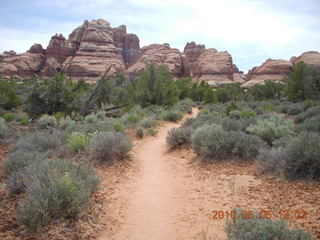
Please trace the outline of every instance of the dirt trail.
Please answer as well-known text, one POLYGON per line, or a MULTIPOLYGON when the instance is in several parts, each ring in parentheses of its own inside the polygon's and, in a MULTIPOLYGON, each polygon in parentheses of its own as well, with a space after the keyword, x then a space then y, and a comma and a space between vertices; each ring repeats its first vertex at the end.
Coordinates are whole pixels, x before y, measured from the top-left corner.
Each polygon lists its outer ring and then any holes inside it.
MULTIPOLYGON (((257 166, 250 162, 220 161, 214 163, 200 162, 198 157, 190 147, 184 147, 167 152, 166 137, 169 130, 180 125, 189 115, 178 123, 166 123, 159 128, 159 134, 155 137, 148 137, 135 142, 133 153, 130 176, 124 183, 116 188, 114 200, 109 203, 109 215, 118 220, 119 224, 113 225, 112 229, 101 236, 100 240, 186 240, 226 240, 225 226, 226 217, 219 219, 213 219, 213 211, 229 211, 235 207, 240 207, 245 210, 254 209, 276 210, 280 208, 287 208, 288 200, 295 202, 291 205, 310 209, 310 214, 313 220, 309 223, 311 228, 316 227, 317 209, 314 205, 310 206, 305 205, 295 196, 299 193, 295 190, 282 197, 282 193, 276 194, 274 189, 279 189, 278 193, 288 189, 293 189, 292 184, 288 187, 283 186, 276 178, 269 179, 265 177, 258 176, 257 166)), ((310 191, 304 194, 312 203, 316 201, 314 194, 320 187, 307 185, 310 191)), ((198 109, 193 109, 192 117, 198 113, 198 109)), ((306 191, 306 187, 302 187, 303 191, 306 191)))

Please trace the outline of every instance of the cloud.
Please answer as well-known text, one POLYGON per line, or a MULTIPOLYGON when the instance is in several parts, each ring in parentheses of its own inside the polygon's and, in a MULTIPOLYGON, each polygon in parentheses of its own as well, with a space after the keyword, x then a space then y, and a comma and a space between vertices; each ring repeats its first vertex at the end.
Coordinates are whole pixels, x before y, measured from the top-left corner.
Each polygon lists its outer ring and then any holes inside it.
POLYGON ((54 33, 61 32, 66 36, 76 27, 82 24, 83 20, 103 18, 109 21, 113 27, 124 23, 129 31, 138 35, 142 46, 153 43, 167 43, 182 50, 188 40, 203 44, 208 48, 212 47, 222 51, 226 50, 232 54, 235 63, 242 69, 246 71, 254 66, 259 65, 268 58, 277 58, 288 59, 294 55, 298 55, 305 51, 312 50, 319 50, 320 32, 315 30, 320 28, 320 19, 318 15, 320 8, 320 2, 316 0, 281 0, 199 0, 195 1, 187 0, 56 0, 49 1, 37 0, 26 0, 22 3, 17 0, 5 1, 0 12, 0 29, 6 30, 1 34, 6 37, 0 39, 0 51, 11 49, 25 51, 35 42, 41 42, 45 47, 54 33))

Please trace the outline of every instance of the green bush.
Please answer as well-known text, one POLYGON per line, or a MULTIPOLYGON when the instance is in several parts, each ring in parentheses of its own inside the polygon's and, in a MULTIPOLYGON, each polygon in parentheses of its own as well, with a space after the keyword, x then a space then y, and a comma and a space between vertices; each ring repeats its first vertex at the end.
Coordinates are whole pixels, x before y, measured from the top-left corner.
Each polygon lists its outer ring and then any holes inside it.
POLYGON ((240 115, 242 119, 243 118, 255 118, 256 117, 256 113, 252 111, 241 111, 240 115))
POLYGON ((313 107, 317 106, 317 102, 313 100, 307 100, 305 101, 304 102, 304 110, 306 110, 312 107, 313 107))
POLYGON ((261 148, 265 147, 265 144, 259 137, 248 134, 241 132, 237 131, 233 133, 234 144, 232 152, 241 158, 247 160, 251 160, 255 159, 258 155, 261 148))
POLYGON ((78 153, 86 149, 86 148, 89 144, 90 137, 84 133, 74 132, 68 137, 67 142, 67 143, 69 147, 73 152, 78 153))
POLYGON ((56 149, 60 146, 62 145, 61 137, 58 133, 54 133, 50 134, 41 132, 37 132, 33 133, 30 133, 25 135, 21 137, 17 144, 17 148, 20 150, 44 152, 51 150, 51 151, 56 149))
POLYGON ((115 124, 114 126, 113 124, 113 129, 117 132, 123 132, 124 130, 124 126, 121 124, 115 124))
POLYGON ((255 134, 265 140, 269 143, 271 144, 273 141, 282 137, 291 135, 295 132, 293 131, 294 127, 293 122, 290 120, 286 120, 283 118, 275 114, 267 115, 268 116, 264 119, 259 119, 256 124, 252 125, 250 125, 247 129, 248 132, 255 134))
POLYGON ((131 141, 129 137, 121 133, 117 132, 113 132, 109 131, 110 132, 105 132, 98 134, 92 138, 90 143, 91 143, 92 150, 94 157, 100 160, 104 160, 121 159, 127 157, 128 154, 132 147, 132 145, 131 141))
POLYGON ((226 107, 225 108, 224 112, 225 112, 228 116, 230 112, 236 110, 240 109, 239 108, 236 103, 232 101, 233 102, 228 103, 226 107))
POLYGON ((318 116, 315 116, 305 120, 304 122, 296 126, 296 129, 299 131, 305 131, 320 132, 320 115, 316 115, 318 116))
POLYGON ((211 124, 212 125, 207 125, 197 128, 192 135, 191 140, 193 149, 199 154, 204 155, 202 156, 218 159, 224 159, 232 152, 234 141, 231 134, 223 129, 221 125, 211 124))
POLYGON ((287 111, 287 114, 290 115, 297 115, 301 113, 302 112, 304 112, 303 106, 300 104, 293 104, 291 105, 290 105, 287 111))
POLYGON ((89 124, 95 123, 99 121, 98 120, 97 116, 96 116, 92 114, 85 117, 85 122, 89 124))
POLYGON ((45 128, 55 128, 57 124, 57 121, 55 117, 53 116, 48 115, 44 115, 38 120, 38 125, 39 123, 40 127, 45 128))
POLYGON ((167 143, 171 148, 179 146, 186 143, 190 143, 191 141, 191 135, 194 129, 181 127, 179 128, 173 128, 170 130, 169 130, 166 140, 167 143))
POLYGON ((144 135, 144 131, 143 128, 137 128, 136 131, 136 136, 141 139, 142 139, 144 135))
POLYGON ((237 119, 236 120, 241 118, 241 111, 237 110, 232 110, 234 111, 230 111, 228 115, 229 117, 229 118, 233 119, 237 119))
POLYGON ((192 112, 192 108, 194 104, 194 102, 190 99, 186 98, 188 99, 185 99, 179 102, 176 106, 176 108, 180 111, 184 113, 188 113, 191 114, 192 112))
POLYGON ((56 112, 55 111, 54 116, 59 123, 61 119, 65 117, 65 113, 61 112, 56 112))
POLYGON ((13 81, 8 81, 0 80, 0 107, 5 108, 3 109, 9 110, 13 108, 16 108, 20 103, 19 96, 18 98, 17 91, 17 84, 13 81))
POLYGON ((28 170, 29 177, 26 184, 26 200, 20 204, 17 215, 18 221, 25 225, 30 230, 34 230, 41 226, 48 225, 52 220, 64 217, 69 218, 73 218, 76 216, 87 207, 90 201, 90 197, 94 190, 98 189, 99 183, 99 179, 90 166, 82 163, 80 164, 74 162, 70 160, 58 160, 45 161, 40 164, 28 170))
POLYGON ((132 125, 138 122, 139 121, 139 117, 136 114, 132 113, 130 114, 126 114, 123 116, 124 122, 124 124, 128 125, 132 125))
POLYGON ((17 151, 10 153, 9 157, 5 160, 4 164, 4 168, 8 174, 10 174, 19 170, 34 163, 39 163, 40 161, 44 159, 45 155, 37 152, 32 152, 18 149, 17 151))
POLYGON ((61 118, 61 119, 59 123, 59 125, 62 130, 66 130, 67 129, 75 126, 76 122, 73 120, 68 116, 69 117, 61 118))
POLYGON ((261 151, 258 157, 258 164, 264 169, 268 171, 272 171, 278 174, 283 173, 287 178, 298 179, 316 180, 320 178, 320 135, 316 133, 310 132, 305 132, 295 137, 290 139, 289 138, 286 145, 282 147, 261 150, 261 151))
POLYGON ((287 114, 288 110, 290 106, 290 104, 288 103, 284 103, 282 104, 277 107, 277 111, 281 113, 287 114))
POLYGON ((7 126, 5 120, 4 121, 1 117, 0 119, 0 139, 3 138, 7 130, 7 126))
POLYGON ((162 119, 166 121, 176 122, 182 118, 183 117, 183 113, 179 111, 175 110, 169 110, 167 111, 163 114, 163 115, 162 119))
POLYGON ((320 115, 320 106, 315 106, 317 107, 313 107, 308 109, 304 112, 303 112, 296 116, 295 121, 296 123, 300 123, 306 120, 307 119, 311 118, 315 116, 320 115))
POLYGON ((102 121, 105 120, 106 116, 106 112, 104 111, 99 111, 96 113, 96 117, 100 120, 102 121))
POLYGON ((15 118, 14 114, 6 113, 8 114, 5 114, 1 117, 7 122, 12 122, 15 118))
POLYGON ((283 220, 274 220, 262 218, 259 218, 259 213, 253 213, 255 217, 251 219, 247 219, 240 216, 237 217, 233 220, 228 220, 226 224, 226 229, 227 235, 229 240, 274 240, 278 239, 285 240, 312 240, 311 234, 304 230, 300 229, 289 229, 285 221, 283 220))
POLYGON ((152 118, 149 117, 144 119, 140 122, 140 126, 142 126, 144 128, 152 128, 157 126, 158 122, 152 118))
POLYGON ((154 137, 158 134, 158 130, 157 130, 153 128, 149 128, 148 130, 148 134, 154 137))

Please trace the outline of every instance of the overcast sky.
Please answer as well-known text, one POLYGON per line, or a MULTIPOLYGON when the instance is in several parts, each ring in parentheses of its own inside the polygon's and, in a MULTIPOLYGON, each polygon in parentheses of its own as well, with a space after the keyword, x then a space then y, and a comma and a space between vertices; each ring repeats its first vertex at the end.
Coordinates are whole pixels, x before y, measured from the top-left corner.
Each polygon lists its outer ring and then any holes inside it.
POLYGON ((169 43, 171 47, 179 48, 182 52, 186 43, 192 41, 201 44, 205 44, 207 48, 215 48, 219 51, 228 51, 233 57, 233 61, 241 70, 246 71, 270 58, 279 59, 288 59, 310 50, 320 51, 320 0, 168 0, 1 0, 0 17, 0 51, 13 50, 19 53, 24 52, 29 49, 32 44, 39 43, 46 47, 52 35, 60 33, 67 37, 73 29, 82 24, 85 19, 89 20, 102 18, 110 22, 113 27, 123 24, 127 26, 127 31, 139 35, 141 47, 153 43, 169 43))

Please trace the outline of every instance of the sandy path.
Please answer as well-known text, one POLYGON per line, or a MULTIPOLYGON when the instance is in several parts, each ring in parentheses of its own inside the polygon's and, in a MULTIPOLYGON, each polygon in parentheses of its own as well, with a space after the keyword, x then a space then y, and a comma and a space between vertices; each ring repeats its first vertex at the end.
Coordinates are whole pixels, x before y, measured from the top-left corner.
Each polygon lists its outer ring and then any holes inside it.
MULTIPOLYGON (((159 129, 157 137, 147 139, 141 143, 136 152, 134 157, 138 162, 139 173, 136 181, 132 183, 134 185, 132 195, 128 200, 127 221, 114 239, 127 239, 138 240, 151 239, 155 240, 172 239, 180 239, 177 235, 174 227, 179 206, 178 195, 178 191, 172 166, 168 162, 168 156, 166 142, 167 133, 171 128, 180 126, 180 123, 168 123, 159 129)), ((197 110, 193 110, 193 116, 197 114, 197 110)))
MULTIPOLYGON (((155 137, 147 137, 134 143, 133 159, 129 176, 120 186, 116 187, 114 201, 108 202, 109 210, 106 212, 119 222, 112 229, 101 236, 100 240, 200 240, 226 240, 225 224, 227 217, 219 219, 213 219, 213 211, 229 211, 235 207, 239 207, 245 210, 251 210, 258 211, 262 209, 276 211, 280 209, 288 209, 293 212, 297 207, 309 210, 310 218, 304 221, 290 221, 294 227, 297 222, 301 227, 305 224, 317 234, 319 209, 316 203, 320 192, 319 184, 313 185, 301 182, 302 186, 296 186, 297 183, 280 183, 276 176, 260 176, 257 168, 253 162, 223 161, 210 162, 200 161, 200 157, 188 146, 183 147, 167 152, 166 139, 168 131, 174 127, 178 127, 189 115, 178 123, 166 123, 159 128, 159 134, 155 137), (304 199, 308 199, 308 203, 304 203, 304 199)), ((194 109, 192 116, 196 115, 198 111, 194 109)))

